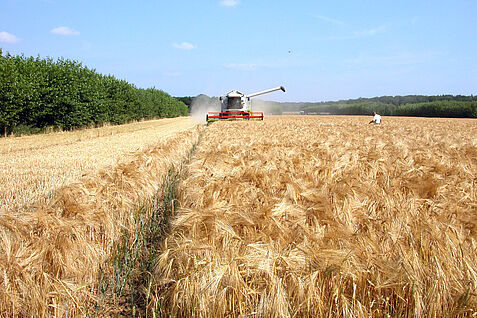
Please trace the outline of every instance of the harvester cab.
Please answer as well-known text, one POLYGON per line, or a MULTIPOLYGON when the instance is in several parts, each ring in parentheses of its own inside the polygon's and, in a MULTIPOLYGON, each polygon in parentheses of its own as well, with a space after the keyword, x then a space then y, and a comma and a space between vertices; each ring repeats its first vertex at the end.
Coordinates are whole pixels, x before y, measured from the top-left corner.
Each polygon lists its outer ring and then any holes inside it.
POLYGON ((252 112, 251 105, 251 98, 257 96, 280 90, 285 92, 285 88, 282 86, 246 95, 239 91, 233 90, 224 95, 219 98, 221 102, 221 112, 209 112, 206 116, 207 123, 224 120, 264 120, 263 112, 252 112))

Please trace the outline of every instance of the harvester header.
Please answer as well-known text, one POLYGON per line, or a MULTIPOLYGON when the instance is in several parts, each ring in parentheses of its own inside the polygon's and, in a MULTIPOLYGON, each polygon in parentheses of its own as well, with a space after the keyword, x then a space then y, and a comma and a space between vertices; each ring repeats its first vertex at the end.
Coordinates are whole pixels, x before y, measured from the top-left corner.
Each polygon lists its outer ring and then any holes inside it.
POLYGON ((263 112, 252 112, 250 99, 253 97, 269 93, 280 90, 285 92, 285 88, 282 86, 250 94, 246 95, 239 91, 233 90, 224 95, 219 98, 221 102, 221 112, 209 112, 206 116, 207 123, 215 121, 226 120, 238 120, 242 119, 247 120, 263 120, 263 112))

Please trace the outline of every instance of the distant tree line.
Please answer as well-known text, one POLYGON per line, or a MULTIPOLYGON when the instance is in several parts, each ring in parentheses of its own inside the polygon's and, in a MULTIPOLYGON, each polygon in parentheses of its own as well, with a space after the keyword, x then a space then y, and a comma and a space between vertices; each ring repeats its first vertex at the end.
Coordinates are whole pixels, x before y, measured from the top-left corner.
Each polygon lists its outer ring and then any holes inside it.
POLYGON ((426 102, 403 104, 399 106, 378 102, 341 103, 316 103, 311 105, 307 105, 301 108, 305 114, 329 114, 352 115, 369 115, 375 112, 387 116, 411 116, 434 117, 477 118, 477 101, 440 100, 426 102))
POLYGON ((472 95, 468 96, 458 95, 456 96, 450 95, 428 96, 418 95, 410 95, 406 96, 385 96, 379 97, 320 102, 266 102, 271 114, 279 114, 290 111, 302 111, 306 114, 354 115, 369 115, 375 112, 387 116, 408 116, 441 117, 477 118, 477 96, 472 95))
MULTIPOLYGON (((265 101, 258 99, 252 99, 252 108, 255 110, 262 110, 269 114, 279 115, 285 112, 302 112, 306 114, 354 115, 370 115, 374 112, 387 116, 412 116, 437 117, 477 118, 477 96, 449 95, 430 96, 418 95, 409 95, 405 96, 387 96, 368 98, 363 98, 322 102, 279 102, 265 101)), ((190 106, 194 97, 175 97, 190 106)), ((201 95, 203 99, 217 100, 217 97, 209 97, 205 95, 201 95)))
POLYGON ((182 102, 188 107, 190 113, 191 104, 192 106, 192 101, 193 101, 195 97, 187 96, 185 97, 174 97, 178 100, 182 102))
POLYGON ((17 55, 4 54, 0 48, 0 131, 5 135, 15 131, 19 127, 27 127, 33 129, 41 129, 49 126, 69 129, 106 123, 120 124, 136 120, 166 117, 172 117, 188 115, 188 109, 186 105, 162 91, 154 88, 142 89, 138 88, 124 80, 117 79, 113 76, 100 74, 95 71, 84 66, 79 62, 66 59, 36 58, 17 55))
POLYGON ((407 104, 412 104, 429 102, 442 101, 477 101, 477 96, 469 95, 471 96, 459 95, 436 95, 432 96, 420 95, 407 95, 405 96, 386 96, 367 98, 361 98, 344 100, 321 102, 328 104, 349 104, 370 103, 374 103, 391 104, 395 106, 399 106, 407 104))

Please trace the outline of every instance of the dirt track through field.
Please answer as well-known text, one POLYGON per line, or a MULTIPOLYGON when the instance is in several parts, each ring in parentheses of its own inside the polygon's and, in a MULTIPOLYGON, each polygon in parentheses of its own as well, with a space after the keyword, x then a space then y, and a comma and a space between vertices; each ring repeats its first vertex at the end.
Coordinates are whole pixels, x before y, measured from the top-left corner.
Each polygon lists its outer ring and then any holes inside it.
POLYGON ((115 165, 118 160, 130 155, 155 143, 159 140, 163 140, 179 132, 187 130, 196 125, 189 117, 183 117, 140 122, 117 126, 109 126, 98 128, 21 137, 0 138, 0 155, 2 159, 0 163, 0 212, 12 211, 24 206, 46 202, 53 195, 52 191, 62 186, 66 185, 102 168, 115 165))

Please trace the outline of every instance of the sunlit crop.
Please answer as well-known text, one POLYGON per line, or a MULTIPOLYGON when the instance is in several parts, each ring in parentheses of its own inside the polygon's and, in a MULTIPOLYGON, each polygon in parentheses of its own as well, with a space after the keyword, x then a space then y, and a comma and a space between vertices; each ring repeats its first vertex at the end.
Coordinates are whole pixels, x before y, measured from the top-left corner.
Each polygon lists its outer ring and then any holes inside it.
POLYGON ((108 126, 99 128, 20 137, 0 138, 0 145, 0 202, 0 211, 4 213, 48 201, 52 196, 55 189, 69 184, 102 168, 108 169, 116 164, 118 160, 156 143, 162 138, 194 126, 193 121, 187 118, 173 118, 140 122, 116 126, 108 126))
MULTIPOLYGON (((161 189, 164 178, 172 167, 179 165, 197 139, 199 132, 194 124, 175 121, 177 125, 155 129, 146 123, 144 131, 129 127, 122 127, 123 131, 115 131, 112 137, 102 135, 103 130, 99 131, 100 136, 93 136, 82 141, 83 133, 75 134, 63 140, 48 136, 43 137, 56 145, 49 147, 47 143, 41 144, 41 136, 37 136, 30 149, 27 143, 16 146, 29 149, 22 152, 25 160, 40 160, 41 164, 31 166, 28 175, 17 174, 5 187, 12 186, 15 190, 15 181, 19 178, 35 178, 35 170, 46 170, 52 165, 59 167, 57 171, 53 169, 48 170, 52 177, 60 178, 62 173, 68 174, 68 169, 75 170, 78 166, 71 163, 77 160, 90 167, 84 175, 65 185, 55 189, 48 178, 46 185, 47 191, 53 190, 50 198, 38 201, 30 206, 24 206, 18 211, 9 210, 0 214, 0 316, 23 317, 53 316, 58 317, 84 317, 92 314, 101 299, 97 292, 100 269, 123 235, 128 236, 135 230, 135 217, 140 207, 145 205, 161 189), (113 160, 115 164, 93 172, 95 165, 113 160), (68 149, 68 151, 56 153, 59 149, 68 149), (27 156, 42 155, 41 159, 27 156), (103 155, 105 159, 94 158, 103 155), (49 151, 52 157, 46 156, 49 151)), ((16 156, 16 152, 12 150, 6 153, 7 159, 16 156)), ((18 170, 10 160, 11 173, 15 174, 18 170)), ((29 166, 18 160, 19 165, 29 166)), ((72 174, 78 177, 78 170, 72 174)))
MULTIPOLYGON (((64 160, 56 175, 66 174, 76 158, 89 168, 66 179, 64 186, 50 185, 29 204, 27 199, 0 214, 0 316, 50 316, 67 317, 135 315, 198 317, 407 317, 476 316, 477 305, 477 121, 468 119, 384 118, 382 125, 369 125, 368 117, 294 116, 290 117, 266 117, 264 122, 216 122, 206 128, 193 153, 201 129, 190 128, 186 122, 175 131, 119 126, 109 136, 108 128, 79 132, 69 135, 43 135, 43 142, 35 139, 3 139, 12 143, 9 148, 0 143, 0 150, 13 168, 15 162, 28 168, 29 155, 44 158, 37 166, 30 164, 28 172, 9 179, 12 186, 23 177, 35 178, 35 169, 64 160), (162 201, 161 193, 167 194, 173 220, 170 230, 160 225, 145 241, 140 239, 152 228, 137 224, 146 219, 137 217, 152 196, 162 201), (192 152, 192 157, 181 173, 177 196, 164 188, 172 167, 181 167, 192 152), (130 254, 141 253, 140 248, 148 249, 148 267, 130 254), (91 146, 90 156, 80 155, 72 145, 91 146), (133 288, 142 299, 131 299, 133 288), (46 156, 63 148, 63 155, 46 156), (117 275, 121 267, 130 272, 117 275), (98 159, 101 153, 108 159, 98 159)), ((161 209, 147 209, 145 218, 161 209)))
POLYGON ((263 122, 218 122, 208 128, 189 167, 189 175, 180 185, 180 206, 171 234, 164 242, 162 255, 157 261, 156 277, 158 284, 156 307, 166 315, 204 317, 238 316, 243 317, 409 317, 473 316, 477 311, 477 124, 476 120, 440 119, 385 118, 382 125, 368 125, 369 118, 361 117, 269 117, 263 122))

